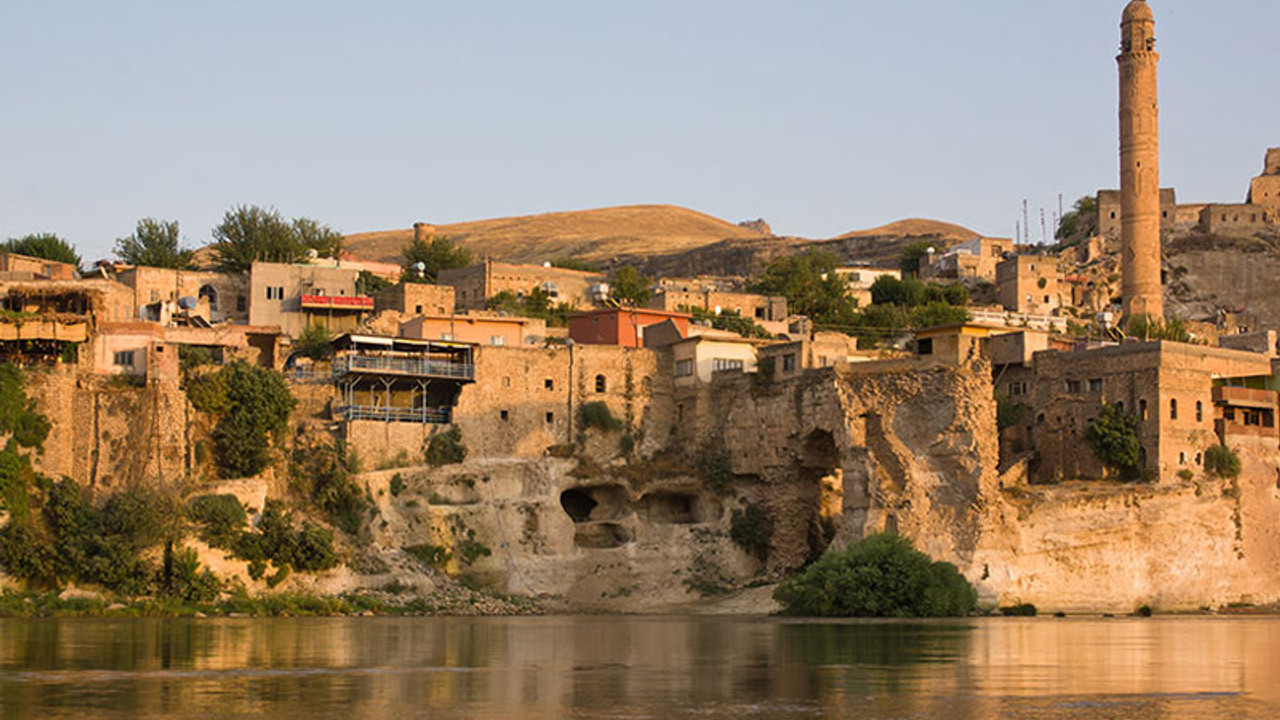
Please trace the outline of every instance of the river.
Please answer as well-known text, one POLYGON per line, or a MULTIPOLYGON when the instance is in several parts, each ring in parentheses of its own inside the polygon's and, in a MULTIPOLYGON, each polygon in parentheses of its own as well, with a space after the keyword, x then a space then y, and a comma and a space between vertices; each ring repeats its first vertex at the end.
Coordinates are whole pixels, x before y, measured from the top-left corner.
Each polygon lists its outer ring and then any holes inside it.
POLYGON ((761 618, 567 616, 506 618, 421 618, 0 620, 0 718, 91 719, 140 718, 306 718, 310 720, 589 718, 612 719, 864 718, 880 720, 1109 720, 1255 719, 1280 717, 1280 620, 1268 618, 992 619, 910 623, 801 621, 761 618))

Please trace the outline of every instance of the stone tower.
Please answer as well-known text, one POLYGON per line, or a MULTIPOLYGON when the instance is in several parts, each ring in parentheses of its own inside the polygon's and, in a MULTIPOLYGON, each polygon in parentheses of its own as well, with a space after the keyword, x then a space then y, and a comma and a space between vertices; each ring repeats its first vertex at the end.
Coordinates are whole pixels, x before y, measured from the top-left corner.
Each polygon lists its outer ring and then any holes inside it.
POLYGON ((1132 0, 1123 12, 1121 53, 1117 58, 1120 80, 1120 167, 1122 239, 1122 292, 1124 316, 1128 319, 1145 315, 1162 322, 1164 318, 1161 279, 1161 223, 1157 82, 1158 54, 1155 50, 1154 13, 1145 0, 1132 0))

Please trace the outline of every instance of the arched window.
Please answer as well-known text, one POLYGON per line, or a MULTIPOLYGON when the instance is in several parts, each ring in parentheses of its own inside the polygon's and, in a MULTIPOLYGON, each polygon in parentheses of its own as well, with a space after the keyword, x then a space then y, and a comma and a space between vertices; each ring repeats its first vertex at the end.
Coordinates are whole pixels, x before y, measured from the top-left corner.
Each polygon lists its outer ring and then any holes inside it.
POLYGON ((1170 399, 1170 418, 1174 420, 1178 419, 1178 408, 1176 399, 1170 399))
POLYGON ((1139 416, 1140 420, 1144 421, 1148 419, 1148 414, 1147 403, 1145 399, 1139 401, 1139 416))
POLYGON ((607 388, 607 380, 603 374, 598 374, 595 378, 595 393, 605 393, 607 388))
POLYGON ((1196 401, 1196 422, 1203 422, 1203 403, 1200 401, 1196 401))
POLYGON ((219 308, 218 295, 218 291, 212 286, 207 284, 200 287, 198 293, 198 297, 203 298, 208 298, 210 310, 212 312, 217 312, 219 308))

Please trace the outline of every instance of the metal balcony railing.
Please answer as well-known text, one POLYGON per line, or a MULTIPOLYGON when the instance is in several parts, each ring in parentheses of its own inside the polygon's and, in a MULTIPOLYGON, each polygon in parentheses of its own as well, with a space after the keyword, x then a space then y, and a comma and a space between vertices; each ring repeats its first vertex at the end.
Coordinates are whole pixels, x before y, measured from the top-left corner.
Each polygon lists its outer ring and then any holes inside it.
POLYGON ((339 414, 345 421, 365 420, 387 422, 400 422, 430 424, 447 424, 451 422, 451 408, 434 408, 428 407, 414 408, 376 406, 350 405, 340 409, 339 414))
POLYGON ((335 358, 333 362, 333 373, 335 377, 355 372, 383 373, 416 376, 439 377, 467 380, 474 380, 475 374, 474 365, 425 359, 351 355, 335 358))

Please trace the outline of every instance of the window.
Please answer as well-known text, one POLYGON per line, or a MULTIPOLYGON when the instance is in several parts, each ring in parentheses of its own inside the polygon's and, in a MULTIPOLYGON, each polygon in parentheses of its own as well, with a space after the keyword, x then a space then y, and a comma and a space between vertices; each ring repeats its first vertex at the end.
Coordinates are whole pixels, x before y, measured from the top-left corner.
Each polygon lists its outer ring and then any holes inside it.
POLYGON ((741 371, 744 365, 742 360, 715 358, 713 361, 713 371, 741 371))
POLYGON ((693 369, 694 365, 693 360, 689 359, 687 360, 680 360, 676 362, 675 369, 675 377, 685 377, 693 375, 693 369))
POLYGON ((547 390, 554 390, 554 379, 548 378, 544 380, 544 388, 547 390))
POLYGON ((134 363, 135 351, 120 351, 114 353, 113 362, 114 365, 124 367, 132 367, 134 363))
POLYGON ((456 341, 456 335, 452 333, 446 332, 442 332, 440 339, 443 341, 456 341))
POLYGON ((598 374, 595 378, 595 393, 605 393, 607 388, 607 381, 604 375, 598 374))
POLYGON ((554 423, 554 412, 547 412, 545 415, 545 422, 549 424, 554 423))
POLYGON ((1027 394, 1027 383, 1023 380, 1018 382, 1013 382, 1009 384, 1009 396, 1019 396, 1027 394))
POLYGON ((1148 413, 1147 404, 1146 400, 1139 400, 1139 416, 1140 420, 1144 421, 1148 419, 1148 413))
POLYGON ((1068 380, 1066 383, 1066 392, 1071 393, 1080 393, 1082 389, 1082 383, 1078 380, 1068 380))
POLYGON ((1186 452, 1179 452, 1179 465, 1186 465, 1186 452))
POLYGON ((489 343, 492 346, 506 346, 506 337, 500 335, 490 336, 489 343))
POLYGON ((236 302, 236 308, 237 312, 245 312, 247 309, 247 298, 243 295, 238 295, 236 302))
POLYGON ((932 338, 926 338, 917 340, 917 355, 929 355, 933 354, 933 342, 932 338))
POLYGON ((1202 453, 1197 452, 1195 456, 1195 464, 1198 466, 1202 464, 1202 453))
POLYGON ((158 290, 151 290, 150 294, 150 298, 151 298, 150 302, 154 303, 159 301, 160 297, 158 290))
POLYGON ((501 381, 502 387, 511 387, 511 380, 509 376, 504 376, 501 381))
POLYGON ((1174 420, 1178 419, 1178 407, 1176 399, 1170 399, 1170 419, 1174 420))
POLYGON ((1203 422, 1203 403, 1197 400, 1195 413, 1197 422, 1203 422))
POLYGON ((266 299, 271 300, 283 300, 284 296, 284 288, 280 286, 268 286, 264 289, 266 290, 266 299))
POLYGON ((1043 302, 1047 305, 1050 301, 1050 297, 1049 295, 1045 295, 1044 297, 1043 295, 1043 302))
POLYGON ((423 314, 423 306, 421 305, 416 305, 415 308, 415 314, 419 315, 423 314))
POLYGON ((762 307, 757 307, 754 312, 756 319, 765 319, 765 309, 762 307))
POLYGON ((1102 392, 1103 388, 1103 380, 1100 378, 1089 379, 1089 391, 1095 393, 1102 392))
POLYGON ((783 356, 783 368, 784 372, 794 371, 796 368, 796 354, 788 354, 783 356))
POLYGON ((501 421, 505 422, 509 421, 509 410, 500 410, 500 417, 501 421))

